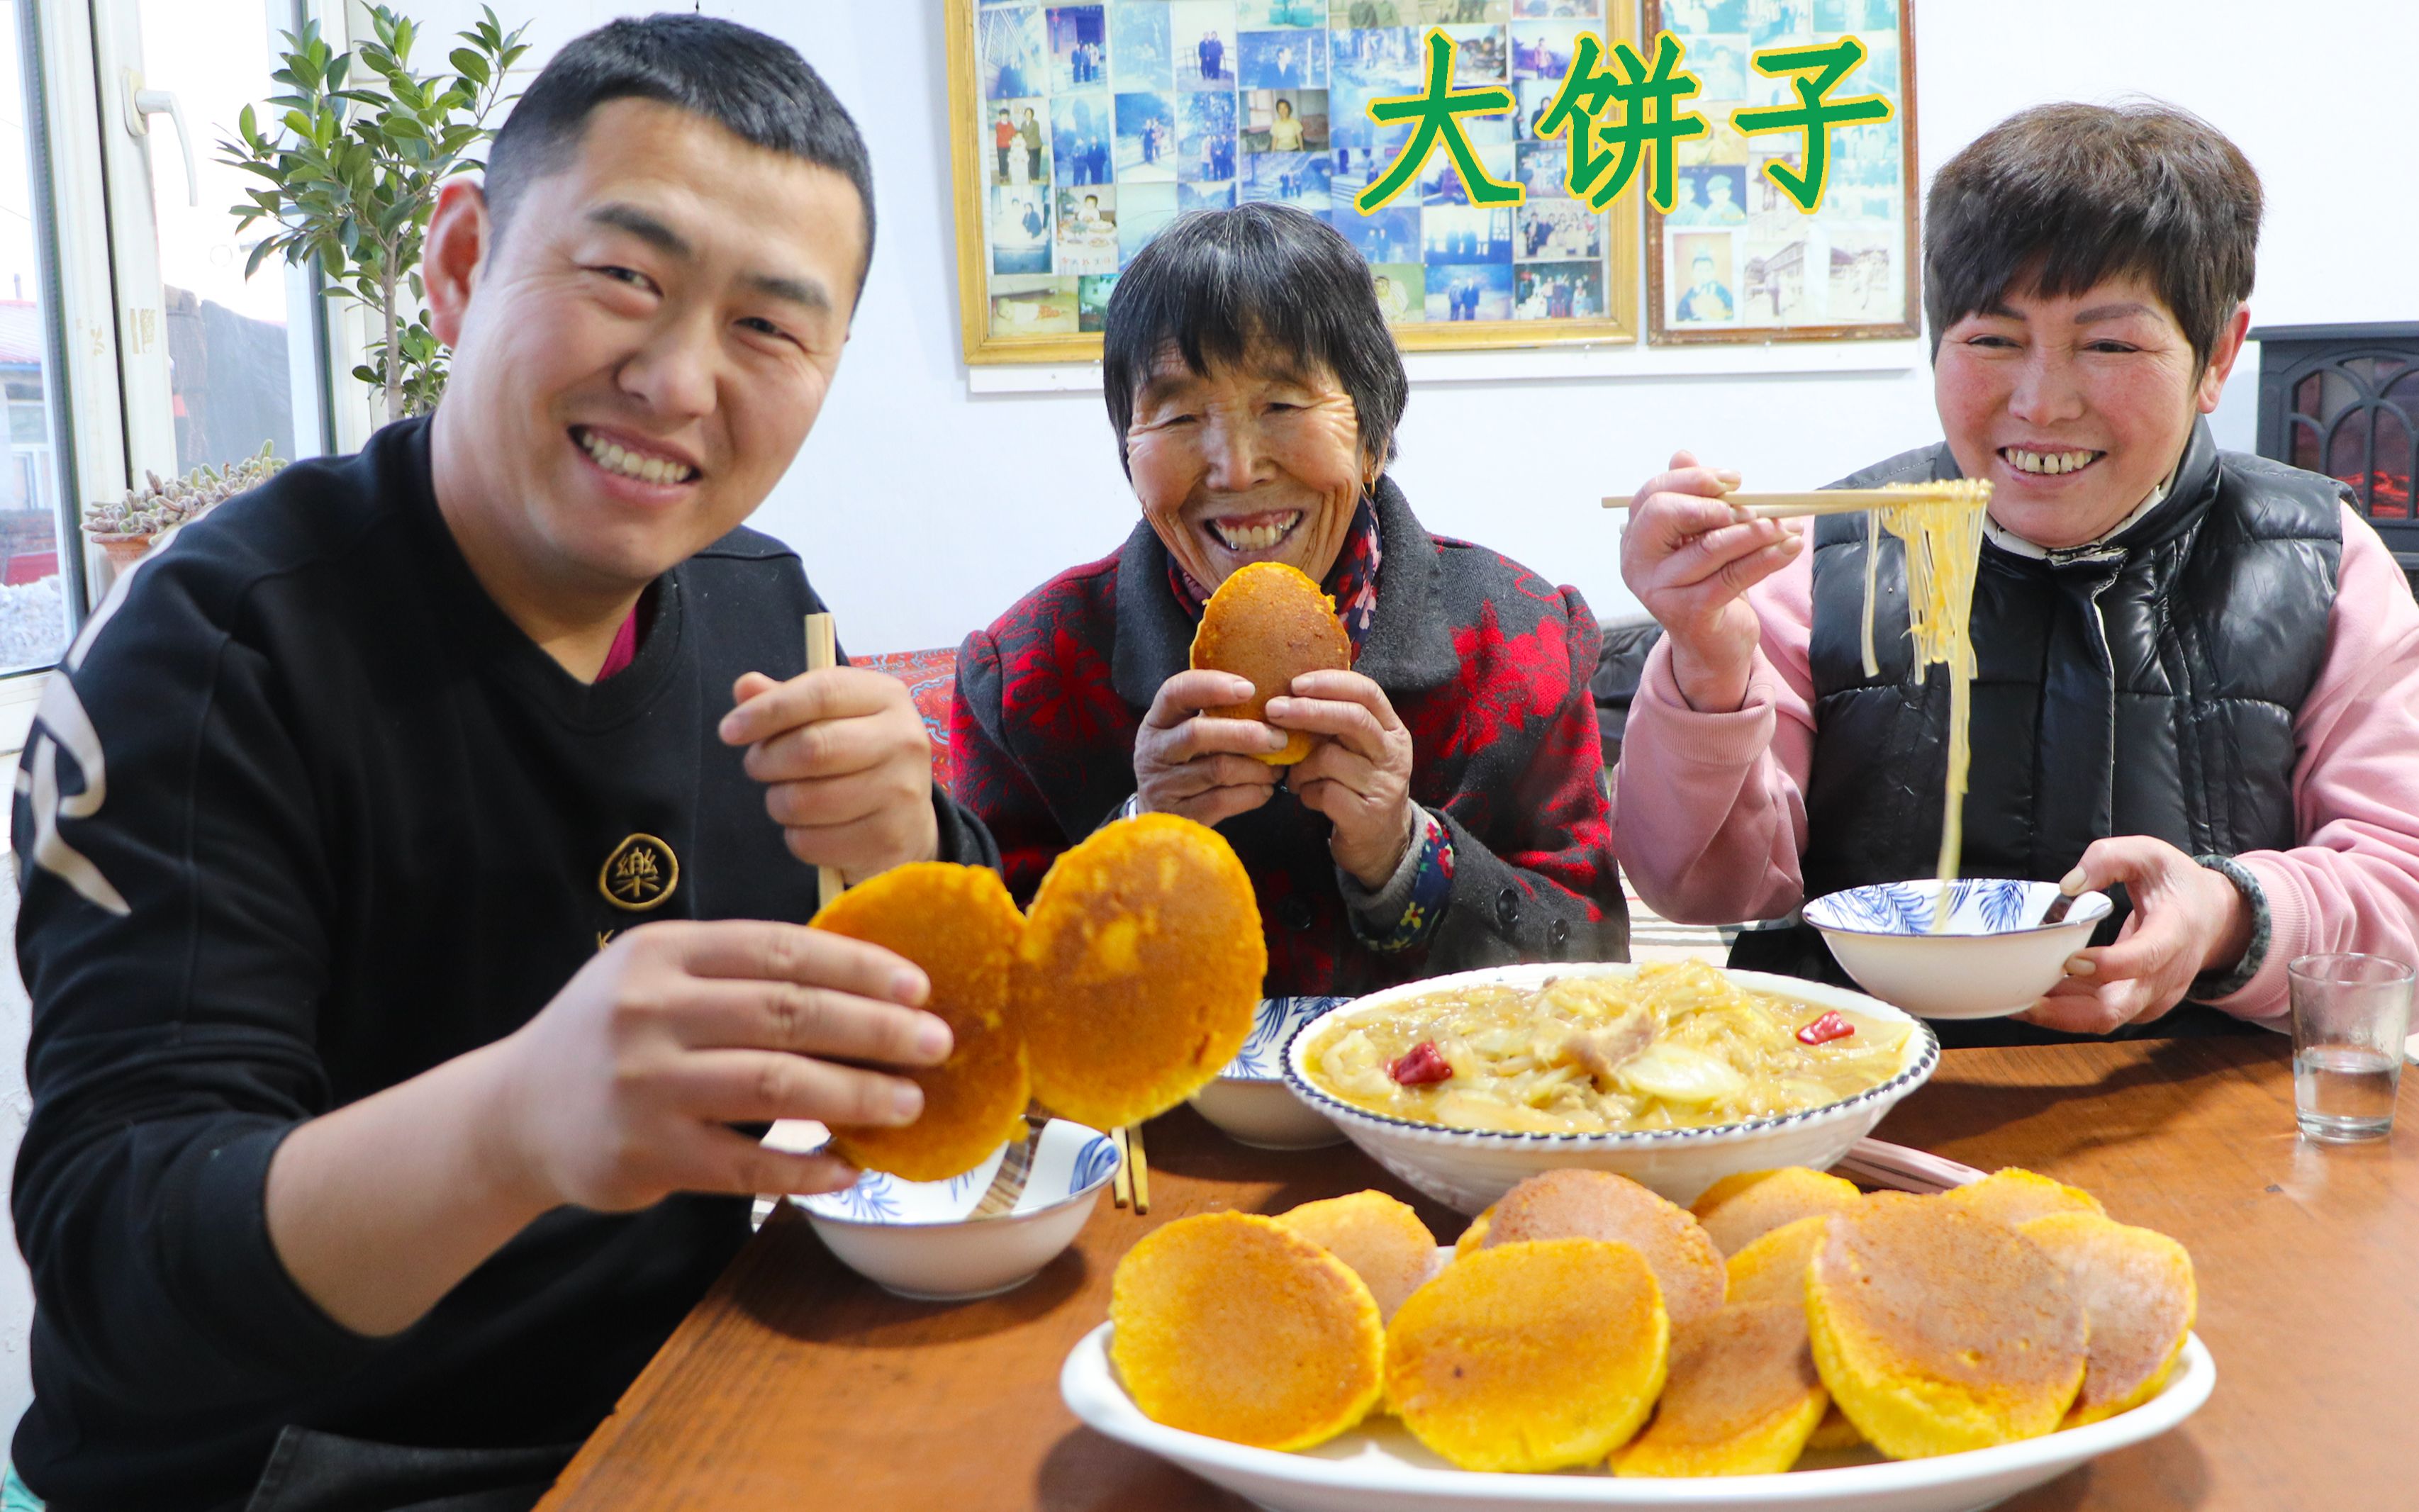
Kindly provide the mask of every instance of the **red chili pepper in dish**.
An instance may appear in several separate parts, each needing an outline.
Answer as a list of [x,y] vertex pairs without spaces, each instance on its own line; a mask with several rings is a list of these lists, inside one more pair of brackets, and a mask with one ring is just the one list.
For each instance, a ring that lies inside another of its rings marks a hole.
[[1424,1041],[1388,1066],[1389,1074],[1400,1085],[1409,1086],[1431,1085],[1446,1081],[1454,1075],[1454,1071],[1432,1041]]
[[1829,1011],[1797,1030],[1795,1037],[1810,1047],[1851,1036],[1856,1032],[1855,1026],[1835,1011]]

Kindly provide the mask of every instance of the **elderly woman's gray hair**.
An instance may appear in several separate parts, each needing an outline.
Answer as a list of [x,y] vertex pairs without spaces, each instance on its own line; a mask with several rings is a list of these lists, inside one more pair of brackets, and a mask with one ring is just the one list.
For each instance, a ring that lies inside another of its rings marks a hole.
[[1299,209],[1251,203],[1234,209],[1195,212],[1179,218],[1145,247],[1120,276],[1111,296],[1104,325],[1104,393],[1122,461],[1135,398],[1164,352],[1172,349],[1196,375],[1246,363],[1332,374],[1355,404],[1362,453],[1379,466],[1395,456],[1394,436],[1409,394],[1407,378],[1365,260],[1333,226]]

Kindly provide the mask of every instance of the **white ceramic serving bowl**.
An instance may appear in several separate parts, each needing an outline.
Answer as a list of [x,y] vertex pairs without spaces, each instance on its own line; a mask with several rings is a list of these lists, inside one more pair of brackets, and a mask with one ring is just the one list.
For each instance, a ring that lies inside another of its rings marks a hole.
[[1604,1508],[1636,1512],[1977,1512],[2105,1454],[2172,1430],[2208,1400],[2217,1373],[2198,1337],[2188,1337],[2181,1358],[2158,1395],[2138,1407],[2099,1422],[1984,1449],[1897,1462],[1870,1458],[1870,1453],[1816,1458],[1818,1466],[1781,1473],[1690,1478],[1615,1477],[1598,1469],[1541,1474],[1467,1472],[1453,1468],[1422,1445],[1395,1419],[1377,1412],[1355,1429],[1305,1452],[1288,1453],[1228,1443],[1152,1422],[1140,1412],[1119,1381],[1108,1356],[1111,1325],[1102,1324],[1079,1341],[1061,1368],[1060,1395],[1078,1419],[1104,1436],[1157,1455],[1272,1512],[1533,1512],[1544,1508]]
[[2078,895],[2064,921],[2047,926],[2040,922],[2060,894],[2057,884],[2006,879],[1961,879],[1951,884],[1950,914],[1944,931],[1931,930],[1939,884],[1927,880],[1876,884],[1828,894],[1806,903],[1802,916],[1821,932],[1841,967],[1872,995],[1920,1017],[1948,1020],[2004,1016],[2028,1008],[2061,979],[2065,960],[2088,944],[2092,930],[2114,908],[2110,898],[2097,891]]
[[1395,987],[1356,1000],[1299,1029],[1286,1050],[1287,1075],[1296,1093],[1333,1120],[1367,1154],[1414,1188],[1465,1213],[1475,1215],[1525,1178],[1559,1166],[1601,1169],[1626,1176],[1685,1206],[1724,1175],[1790,1165],[1828,1168],[1898,1101],[1928,1078],[1937,1064],[1939,1044],[1930,1027],[1886,1004],[1850,991],[1792,978],[1740,971],[1726,974],[1742,988],[1910,1026],[1896,1075],[1873,1088],[1821,1107],[1733,1124],[1627,1133],[1548,1134],[1457,1130],[1365,1112],[1323,1091],[1309,1078],[1305,1057],[1321,1023],[1335,1012],[1364,1010],[1458,987],[1492,984],[1537,987],[1552,977],[1633,975],[1638,968],[1628,964],[1541,964],[1471,971]]
[[1255,1148],[1286,1150],[1319,1148],[1343,1142],[1345,1135],[1329,1119],[1299,1098],[1284,1078],[1283,1056],[1286,1045],[1299,1026],[1350,999],[1332,995],[1263,998],[1256,1005],[1253,1030],[1236,1057],[1214,1079],[1188,1099],[1194,1108],[1235,1141]]
[[1025,1140],[1004,1147],[972,1170],[948,1180],[917,1183],[870,1171],[845,1191],[793,1198],[824,1242],[844,1264],[895,1294],[917,1300],[958,1301],[997,1294],[1027,1282],[1075,1240],[1117,1165],[1117,1147],[1104,1134],[1065,1119],[1031,1120]]

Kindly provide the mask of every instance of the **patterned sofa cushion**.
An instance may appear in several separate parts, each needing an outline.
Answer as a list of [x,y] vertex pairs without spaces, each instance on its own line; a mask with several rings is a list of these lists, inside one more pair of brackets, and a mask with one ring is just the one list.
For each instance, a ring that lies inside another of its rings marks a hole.
[[851,658],[856,665],[886,673],[906,684],[912,700],[924,723],[931,744],[933,779],[947,790],[951,779],[949,727],[954,691],[956,647],[858,656]]

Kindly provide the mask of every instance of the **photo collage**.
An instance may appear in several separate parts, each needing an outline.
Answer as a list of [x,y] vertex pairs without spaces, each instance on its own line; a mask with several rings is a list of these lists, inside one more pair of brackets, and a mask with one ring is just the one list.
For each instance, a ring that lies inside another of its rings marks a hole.
[[[1074,5],[975,0],[972,9],[990,336],[1069,336],[1100,331],[1117,273],[1163,228],[1184,212],[1259,201],[1288,205],[1330,221],[1366,256],[1388,317],[1401,325],[1505,321],[1601,321],[1610,316],[1608,216],[1568,196],[1564,143],[1535,141],[1533,128],[1568,71],[1578,34],[1604,29],[1604,0],[1112,0]],[[1471,119],[1472,142],[1490,177],[1528,186],[1528,203],[1513,208],[1473,207],[1443,147],[1392,204],[1364,216],[1354,199],[1405,147],[1410,125],[1379,128],[1365,114],[1370,100],[1420,94],[1425,83],[1425,33],[1441,25],[1456,40],[1456,85],[1503,85],[1518,98],[1517,112]]]
[[[1700,79],[1703,92],[1687,102],[1708,119],[1710,132],[1679,146],[1673,208],[1648,218],[1648,244],[1658,256],[1652,326],[1658,340],[1764,340],[1790,330],[1866,327],[1914,333],[1908,280],[1907,108],[1901,69],[1901,0],[1647,0],[1645,34],[1667,28],[1685,45],[1686,67]],[[1750,66],[1752,54],[1779,48],[1828,44],[1853,34],[1867,51],[1864,62],[1829,93],[1833,100],[1880,93],[1892,103],[1893,119],[1832,130],[1826,191],[1816,213],[1807,214],[1772,181],[1764,168],[1776,161],[1803,171],[1803,132],[1740,134],[1728,122],[1737,107],[1795,103],[1794,75],[1766,76]]]

